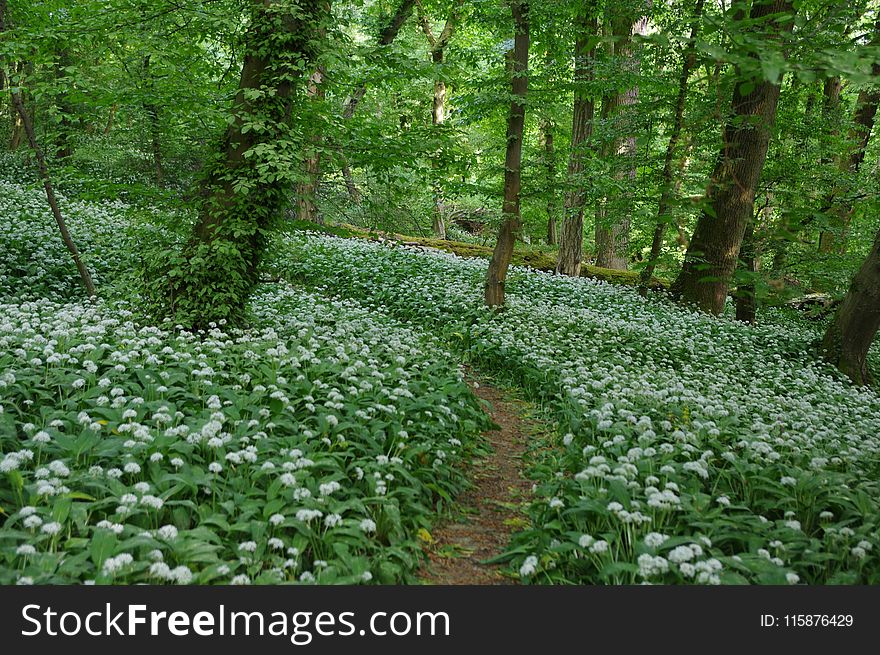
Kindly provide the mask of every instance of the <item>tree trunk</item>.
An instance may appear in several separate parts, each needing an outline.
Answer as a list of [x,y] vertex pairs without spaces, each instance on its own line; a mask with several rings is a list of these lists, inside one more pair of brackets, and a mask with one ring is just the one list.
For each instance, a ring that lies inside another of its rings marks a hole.
[[[852,202],[846,197],[851,191],[852,177],[857,174],[862,164],[873,128],[880,95],[880,87],[862,89],[858,96],[852,121],[853,125],[849,137],[851,146],[848,152],[843,153],[839,159],[839,170],[844,178],[842,183],[836,187],[826,199],[825,207],[829,214],[831,229],[820,233],[819,251],[823,253],[845,252],[846,242],[846,235],[852,215]],[[875,23],[873,39],[869,45],[876,48],[880,46],[880,19]],[[880,78],[880,63],[874,62],[872,69],[873,76]],[[839,103],[839,87],[837,93]]]
[[[22,127],[26,135],[38,165],[39,176],[42,180],[48,203],[60,232],[63,241],[73,260],[83,284],[90,299],[97,298],[97,292],[91,274],[82,259],[79,251],[69,232],[57,202],[45,158],[36,138],[30,118],[25,108],[20,89],[20,87],[11,92],[11,102],[22,123]],[[0,0],[0,35],[4,35],[7,29],[7,0]]]
[[554,143],[554,125],[552,120],[546,119],[542,122],[541,131],[541,136],[543,148],[543,160],[545,171],[545,184],[547,195],[546,205],[547,219],[547,230],[546,241],[548,245],[556,245],[558,239],[557,232],[556,217],[558,209],[557,198],[557,179]]
[[823,356],[857,384],[869,384],[872,380],[867,364],[867,356],[880,324],[880,231],[878,231],[871,250],[852,282],[849,289],[832,322],[825,333],[822,343]]
[[71,117],[73,110],[68,99],[66,75],[66,69],[70,64],[70,55],[67,49],[62,47],[58,54],[58,61],[55,67],[55,78],[57,93],[55,97],[56,107],[60,117],[55,143],[55,157],[59,160],[69,159],[73,153],[71,138],[73,127]]
[[[319,214],[317,204],[317,194],[320,178],[320,168],[322,135],[318,133],[312,136],[310,143],[312,150],[308,152],[303,164],[304,181],[299,182],[296,187],[296,215],[298,219],[323,225],[323,220]],[[307,96],[314,101],[320,101],[326,96],[323,84],[325,74],[323,67],[319,66],[310,78],[307,92]]]
[[[596,266],[624,271],[627,267],[632,210],[632,194],[636,181],[636,139],[632,125],[635,114],[632,107],[638,103],[639,87],[635,85],[625,91],[603,98],[602,111],[603,120],[616,123],[615,130],[624,132],[625,136],[615,138],[610,153],[606,150],[605,155],[610,154],[615,163],[615,179],[628,180],[619,202],[614,202],[611,211],[616,216],[609,221],[609,206],[607,201],[601,202],[598,208],[595,233],[596,243]],[[611,18],[615,55],[622,60],[624,68],[634,75],[639,70],[640,60],[635,51],[632,35],[645,35],[648,21],[646,16],[633,20],[630,14],[614,10]]]
[[674,187],[673,178],[673,164],[683,125],[683,118],[687,95],[690,74],[696,63],[695,45],[703,10],[704,0],[696,0],[689,38],[684,50],[677,97],[674,111],[672,128],[665,154],[663,170],[661,176],[661,194],[658,204],[658,218],[653,235],[651,250],[647,264],[640,275],[640,289],[647,289],[656,267],[661,251],[665,229],[670,220],[669,207]]
[[523,0],[511,0],[510,5],[515,30],[514,47],[507,53],[509,69],[511,73],[511,90],[512,98],[507,128],[504,195],[502,211],[502,221],[487,273],[485,288],[485,304],[490,307],[500,307],[504,305],[506,275],[513,253],[516,238],[521,228],[520,204],[522,143],[524,134],[525,106],[528,84],[529,20],[529,4]]
[[574,79],[575,89],[572,120],[572,136],[567,175],[568,189],[564,198],[563,219],[556,270],[559,275],[579,276],[583,255],[583,214],[587,195],[583,173],[587,146],[592,133],[595,103],[585,86],[592,78],[592,67],[595,54],[595,39],[598,27],[595,2],[585,5],[576,22],[575,60]]
[[[755,286],[754,281],[750,280],[739,285],[736,292],[736,301],[735,305],[736,315],[736,320],[749,324],[754,324],[756,320],[756,309]],[[754,249],[754,222],[749,222],[745,232],[740,254],[744,270],[748,273],[756,273],[756,259]]]
[[[21,146],[25,139],[24,123],[10,95],[11,130],[9,144],[9,150],[14,152]],[[24,65],[12,63],[11,70],[6,72],[6,76],[9,81],[10,88],[13,86],[13,77],[17,71],[25,74],[25,76],[32,71],[32,64],[26,62]],[[25,105],[26,113],[27,115],[27,105]]]
[[[49,205],[59,229],[62,239],[72,258],[77,269],[81,280],[89,298],[97,297],[97,292],[91,274],[82,259],[79,251],[69,232],[56,199],[44,155],[36,139],[32,124],[23,103],[19,90],[12,94],[12,101],[21,119],[30,146],[34,153]],[[5,30],[3,15],[5,7],[0,6],[0,34]]]
[[9,144],[9,150],[13,152],[17,150],[22,144],[24,137],[24,124],[19,113],[13,104],[12,119],[12,127]]
[[[752,217],[755,193],[766,156],[780,92],[779,84],[762,78],[757,79],[738,68],[732,104],[733,116],[724,127],[721,152],[710,182],[706,198],[712,208],[702,212],[687,251],[683,267],[671,290],[674,295],[704,311],[720,314],[723,310],[731,277],[735,268],[747,223]],[[769,39],[775,39],[792,27],[792,21],[780,22],[779,15],[790,16],[794,13],[791,0],[755,0],[749,13],[752,21],[769,20]],[[757,54],[753,52],[749,56],[757,61]]]
[[[740,266],[745,273],[746,280],[738,284],[735,296],[736,319],[747,324],[755,324],[757,311],[756,277],[761,265],[761,257],[764,243],[755,236],[755,221],[753,220],[747,225],[740,253]],[[770,221],[772,212],[772,194],[768,192],[766,202],[758,214],[762,217],[760,231],[765,234]]]
[[[313,65],[317,41],[314,37],[326,15],[324,0],[300,0],[294,8],[285,0],[251,0],[252,15],[238,91],[233,104],[233,117],[226,131],[218,156],[207,171],[202,186],[199,213],[192,235],[170,273],[170,306],[177,319],[195,329],[205,329],[213,322],[241,322],[246,304],[258,279],[257,274],[269,229],[287,201],[290,185],[290,180],[265,174],[266,159],[258,155],[246,156],[247,152],[260,153],[258,146],[290,142],[294,137],[291,126],[295,86],[302,77],[302,70]],[[243,130],[256,122],[260,128]],[[288,152],[273,156],[289,157]]]

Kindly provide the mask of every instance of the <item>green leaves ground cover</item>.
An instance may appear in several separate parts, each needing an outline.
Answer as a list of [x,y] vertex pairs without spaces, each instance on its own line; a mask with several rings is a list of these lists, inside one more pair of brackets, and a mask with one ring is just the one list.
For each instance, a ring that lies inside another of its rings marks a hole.
[[[346,583],[406,581],[420,564],[422,552],[416,535],[466,483],[460,467],[474,449],[487,419],[466,386],[456,365],[438,340],[351,300],[330,299],[277,284],[266,285],[251,305],[252,329],[226,331],[219,325],[200,335],[139,321],[134,306],[114,298],[91,305],[69,300],[75,289],[75,273],[38,202],[38,191],[7,184],[11,225],[0,233],[3,250],[11,253],[0,281],[0,578],[1,583]],[[71,203],[72,221],[105,285],[120,285],[119,297],[137,292],[114,276],[133,264],[149,220],[132,218],[124,207]],[[22,264],[34,270],[18,274]]]
[[520,269],[509,280],[509,304],[501,314],[487,311],[479,304],[484,263],[442,254],[315,236],[294,236],[275,262],[283,274],[329,293],[346,295],[441,334],[479,365],[514,381],[543,403],[559,427],[557,441],[539,457],[532,472],[538,484],[530,510],[532,527],[516,536],[508,560],[525,581],[560,583],[870,583],[880,581],[880,506],[877,501],[880,401],[875,391],[854,387],[813,357],[811,346],[822,326],[768,310],[765,324],[754,327],[687,311],[662,298],[644,299],[631,289],[590,280],[566,278]]

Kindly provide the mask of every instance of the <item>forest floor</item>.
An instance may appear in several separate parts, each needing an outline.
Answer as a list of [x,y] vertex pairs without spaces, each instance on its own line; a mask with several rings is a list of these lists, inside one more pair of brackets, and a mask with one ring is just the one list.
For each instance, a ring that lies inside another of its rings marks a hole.
[[513,579],[503,576],[499,565],[484,563],[504,552],[512,534],[528,525],[524,512],[529,496],[530,483],[523,475],[523,457],[526,452],[529,438],[538,426],[524,415],[522,404],[484,380],[471,377],[469,383],[476,396],[489,405],[487,411],[498,428],[483,433],[491,447],[491,452],[471,464],[468,470],[473,486],[456,499],[459,505],[455,515],[438,523],[433,534],[428,554],[430,562],[422,568],[419,576],[426,584],[461,585],[513,584]]

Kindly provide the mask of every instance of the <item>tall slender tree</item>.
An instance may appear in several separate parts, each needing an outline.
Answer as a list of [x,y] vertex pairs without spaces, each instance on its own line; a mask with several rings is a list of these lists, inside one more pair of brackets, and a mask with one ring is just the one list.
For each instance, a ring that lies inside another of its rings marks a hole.
[[681,135],[690,75],[696,64],[696,43],[703,12],[704,0],[696,0],[690,28],[690,33],[683,52],[683,59],[669,140],[666,148],[660,185],[661,191],[657,213],[658,220],[654,230],[651,249],[647,264],[640,274],[640,289],[647,289],[659,259],[666,227],[670,222],[670,206],[675,186],[673,178],[673,167]]
[[[21,87],[14,86],[10,75],[4,71],[3,79],[10,79],[12,104],[21,122],[23,130],[37,162],[39,176],[42,181],[47,200],[59,230],[62,240],[71,256],[87,294],[91,298],[97,297],[97,292],[91,274],[81,255],[79,250],[69,231],[59,207],[44,154],[38,142],[30,116],[26,110],[22,96]],[[0,37],[6,37],[8,22],[8,9],[7,0],[0,0]]]
[[[322,133],[318,132],[311,135],[304,155],[302,175],[303,179],[297,183],[295,195],[296,211],[296,217],[300,220],[317,223],[323,223],[317,204],[317,193],[320,180],[321,164],[321,150],[323,143]],[[324,83],[326,74],[323,66],[318,66],[309,79],[307,95],[314,102],[321,102],[325,97]]]
[[557,217],[558,206],[557,201],[557,176],[556,153],[554,143],[555,124],[551,118],[546,118],[542,120],[540,132],[542,149],[542,163],[544,167],[545,175],[547,225],[546,244],[551,245],[556,245],[558,240]]
[[507,143],[506,147],[502,220],[487,273],[484,291],[485,305],[492,307],[504,306],[506,276],[512,258],[516,237],[521,229],[520,198],[521,186],[521,165],[528,81],[528,62],[530,39],[529,4],[524,0],[509,0],[515,32],[513,48],[507,51],[508,67],[511,78],[511,104],[507,124]]
[[583,254],[583,228],[584,208],[587,196],[586,182],[583,178],[584,165],[593,125],[595,102],[587,85],[591,79],[597,41],[598,15],[595,1],[580,4],[575,23],[576,34],[574,52],[575,56],[574,77],[575,92],[572,119],[572,134],[567,176],[568,190],[564,198],[563,219],[556,270],[561,275],[579,276]]
[[[707,208],[702,212],[689,245],[682,270],[672,286],[673,294],[704,311],[719,314],[723,310],[731,278],[734,271],[747,224],[752,217],[754,198],[766,156],[780,92],[779,79],[764,79],[756,51],[748,53],[749,66],[738,65],[732,103],[732,113],[723,130],[722,145],[706,197]],[[760,39],[763,47],[777,47],[782,35],[792,29],[794,9],[792,0],[754,0],[748,13],[750,29],[762,28]],[[734,4],[734,24],[742,24],[745,13],[744,3]]]
[[[595,231],[596,247],[596,266],[614,269],[626,269],[632,216],[632,193],[636,180],[636,137],[634,129],[635,115],[634,106],[638,103],[639,89],[638,83],[632,83],[622,90],[616,90],[602,99],[602,123],[610,124],[615,134],[603,150],[603,156],[611,161],[615,179],[627,181],[620,185],[620,201],[613,204],[610,208],[607,199],[601,199],[597,206]],[[613,4],[609,9],[612,38],[612,53],[619,62],[626,77],[634,79],[640,67],[639,46],[632,37],[645,35],[648,23],[647,16],[639,15],[642,11],[634,12],[628,3]]]

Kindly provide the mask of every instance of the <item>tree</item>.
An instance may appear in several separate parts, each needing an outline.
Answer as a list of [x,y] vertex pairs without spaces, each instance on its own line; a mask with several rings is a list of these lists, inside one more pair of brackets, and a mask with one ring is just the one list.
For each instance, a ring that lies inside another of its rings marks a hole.
[[558,233],[556,219],[557,207],[557,177],[556,154],[554,144],[554,136],[555,126],[553,120],[549,118],[544,118],[541,123],[541,144],[543,148],[542,161],[545,172],[545,185],[547,192],[546,210],[547,216],[547,226],[546,243],[552,246],[557,244],[558,238]]
[[[317,208],[317,193],[320,180],[322,133],[316,133],[311,136],[310,143],[305,155],[302,174],[304,179],[297,183],[295,197],[297,219],[317,223],[324,223]],[[323,66],[318,66],[310,78],[308,83],[307,96],[317,103],[325,98],[324,81],[326,73]]]
[[579,276],[583,252],[583,225],[584,207],[587,195],[583,175],[586,152],[592,132],[595,103],[586,85],[592,77],[592,68],[597,38],[598,20],[595,3],[585,3],[580,9],[575,22],[576,37],[574,50],[575,54],[574,80],[575,88],[572,121],[571,150],[568,165],[568,180],[569,188],[564,199],[563,220],[556,271],[561,275]]
[[[849,140],[851,144],[847,152],[842,153],[838,161],[839,168],[845,179],[826,199],[825,209],[830,215],[832,230],[825,230],[820,235],[819,248],[820,252],[827,253],[837,250],[845,250],[845,238],[852,214],[852,204],[848,197],[851,178],[857,175],[864,159],[874,124],[880,97],[880,87],[864,88],[859,92],[853,117]],[[873,38],[869,45],[876,48],[880,47],[880,19],[875,23]],[[832,101],[835,107],[839,104],[840,82],[839,78],[832,78],[836,97]],[[874,62],[872,71],[874,78],[880,78],[880,62]]]
[[[431,23],[420,0],[415,0],[418,8],[419,21],[428,41],[431,59],[440,74],[434,82],[434,88],[432,106],[432,125],[436,128],[445,123],[446,113],[447,85],[442,76],[442,66],[444,62],[445,50],[453,35],[463,7],[463,0],[455,0],[452,11],[439,35],[435,36]],[[433,183],[434,201],[433,233],[439,238],[446,239],[446,232],[443,204],[443,190],[439,178]],[[436,171],[436,160],[433,167]]]
[[667,144],[661,176],[661,191],[657,213],[658,220],[653,233],[651,250],[647,264],[640,274],[640,289],[647,289],[659,259],[666,227],[670,222],[669,211],[674,188],[673,173],[673,164],[682,130],[684,113],[690,75],[696,63],[696,51],[695,46],[703,10],[704,0],[696,0],[689,36],[683,54],[683,60],[669,140]]
[[[602,201],[597,205],[595,230],[596,248],[596,266],[624,270],[627,266],[632,207],[632,191],[636,178],[635,158],[636,154],[636,138],[633,125],[635,116],[633,109],[639,99],[639,85],[633,82],[623,90],[614,92],[602,98],[602,123],[610,123],[615,135],[603,150],[603,156],[611,159],[615,179],[628,181],[618,187],[622,202],[615,203],[614,211],[610,212],[607,200]],[[639,45],[633,43],[632,35],[645,36],[648,20],[646,16],[634,17],[632,12],[615,7],[611,11],[612,46],[614,55],[619,59],[624,77],[634,77],[641,64],[636,50]]]
[[[39,176],[42,181],[49,205],[64,243],[71,256],[87,294],[91,298],[97,296],[97,291],[90,273],[71,235],[58,205],[48,168],[43,152],[37,141],[32,122],[24,104],[20,87],[13,86],[14,82],[9,74],[4,71],[3,77],[10,80],[12,103],[20,120],[27,139],[37,161]],[[7,0],[0,0],[0,35],[5,35],[7,28],[7,17],[8,13]]]
[[[607,199],[602,199],[596,207],[596,266],[624,270],[627,266],[627,255],[632,217],[631,193],[636,177],[635,159],[636,153],[636,139],[632,125],[634,117],[633,107],[639,100],[639,88],[636,83],[621,91],[616,91],[602,98],[602,122],[611,125],[615,135],[602,150],[602,157],[611,160],[615,180],[628,180],[629,184],[621,184],[618,192],[624,199],[617,204],[616,217],[609,216]],[[634,18],[631,12],[613,8],[611,12],[612,47],[614,56],[620,60],[625,77],[633,77],[638,70],[639,62],[632,39],[633,34],[644,36],[649,21],[646,16]]]
[[853,279],[847,293],[837,311],[822,340],[821,348],[824,358],[835,366],[857,384],[868,384],[873,380],[867,365],[867,356],[880,324],[880,231],[878,231],[871,250]]
[[524,132],[526,98],[528,87],[528,62],[530,37],[529,4],[523,0],[511,0],[510,5],[515,33],[513,48],[507,51],[508,66],[511,76],[511,104],[507,124],[507,139],[504,180],[504,193],[502,209],[502,220],[487,272],[484,293],[485,304],[490,307],[500,307],[504,305],[506,276],[512,257],[516,236],[521,229],[520,201],[522,144]]
[[[723,310],[731,277],[735,269],[746,226],[752,215],[755,194],[766,156],[780,92],[779,71],[770,79],[765,79],[760,71],[757,52],[753,51],[736,68],[736,82],[732,102],[732,113],[723,130],[721,151],[711,177],[706,199],[707,206],[700,215],[686,254],[683,267],[671,288],[672,294],[704,311],[719,314]],[[760,45],[770,50],[780,39],[782,34],[792,29],[793,3],[789,0],[754,0],[749,13],[750,24],[767,26],[766,33],[759,38]],[[738,23],[744,14],[745,8],[741,5],[736,8]]]
[[194,328],[204,329],[214,322],[242,322],[246,304],[257,281],[258,269],[271,226],[287,199],[287,191],[296,175],[297,143],[292,129],[294,103],[298,84],[313,67],[318,44],[314,38],[320,30],[323,0],[252,0],[246,50],[230,121],[215,159],[209,163],[202,182],[198,217],[191,236],[180,254],[173,259],[167,273],[170,286],[170,309],[178,320]]

